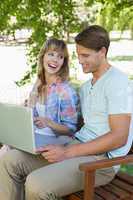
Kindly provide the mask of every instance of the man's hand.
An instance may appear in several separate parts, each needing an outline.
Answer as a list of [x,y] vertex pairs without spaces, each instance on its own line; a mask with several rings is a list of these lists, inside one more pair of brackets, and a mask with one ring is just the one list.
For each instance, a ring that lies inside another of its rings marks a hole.
[[49,145],[43,148],[42,146],[41,148],[36,151],[38,152],[42,152],[41,155],[47,160],[49,161],[47,162],[57,162],[65,160],[67,158],[65,154],[65,147],[60,145]]

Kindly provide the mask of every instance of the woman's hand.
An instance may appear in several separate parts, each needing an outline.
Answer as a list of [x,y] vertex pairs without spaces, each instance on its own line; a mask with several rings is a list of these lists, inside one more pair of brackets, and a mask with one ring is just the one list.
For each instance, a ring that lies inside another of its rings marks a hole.
[[28,105],[28,99],[25,99],[24,103],[23,104],[26,108]]
[[44,128],[48,126],[48,125],[47,121],[45,117],[34,117],[34,124],[39,128]]
[[23,104],[24,106],[33,108],[35,105],[38,99],[37,93],[36,92],[32,92],[29,96],[29,97],[27,100],[26,98]]
[[34,120],[34,124],[39,128],[41,128],[48,127],[62,135],[66,135],[70,134],[70,129],[65,125],[64,125],[57,123],[46,117],[35,117]]

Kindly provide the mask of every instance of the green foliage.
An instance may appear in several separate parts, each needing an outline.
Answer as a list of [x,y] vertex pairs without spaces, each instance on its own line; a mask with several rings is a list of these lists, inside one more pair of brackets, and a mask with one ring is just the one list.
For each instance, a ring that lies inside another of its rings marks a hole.
[[133,15],[133,1],[131,0],[85,0],[85,5],[87,6],[91,6],[94,4],[98,4],[99,6],[99,12],[97,16],[97,24],[103,25],[108,31],[115,29],[116,30],[122,30],[128,29],[132,30],[132,34],[133,32],[133,19],[132,21]]
[[133,80],[133,74],[128,77],[130,78],[128,79]]
[[39,1],[31,0],[0,0],[0,34],[14,35],[15,30],[22,29],[28,29],[32,31],[31,36],[29,39],[27,46],[28,51],[27,56],[28,54],[28,62],[31,66],[31,70],[27,71],[23,79],[16,84],[20,85],[25,84],[26,81],[30,81],[31,77],[36,72],[37,62],[37,56],[41,47],[43,43],[48,37],[52,36],[60,38],[60,39],[69,40],[69,34],[79,31],[80,24],[79,19],[75,12],[76,6],[76,1],[72,0],[37,0]]

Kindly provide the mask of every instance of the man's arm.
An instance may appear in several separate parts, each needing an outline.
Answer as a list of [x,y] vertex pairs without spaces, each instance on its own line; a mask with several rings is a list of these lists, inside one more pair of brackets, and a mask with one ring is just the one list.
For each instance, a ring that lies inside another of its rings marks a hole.
[[115,115],[110,115],[109,118],[109,123],[111,131],[102,136],[99,137],[91,141],[84,143],[83,143],[68,147],[66,150],[66,153],[67,157],[71,157],[87,155],[94,155],[110,151],[111,150],[118,148],[126,144],[128,136],[129,131],[130,121],[131,117],[130,114],[119,114]]
[[51,145],[47,146],[44,150],[45,151],[42,155],[50,162],[54,162],[70,158],[75,157],[81,156],[94,155],[110,151],[111,150],[118,148],[126,144],[128,136],[129,129],[130,123],[130,118],[131,118],[130,114],[118,114],[116,115],[110,115],[109,118],[109,123],[111,131],[102,136],[99,137],[91,141],[84,143],[71,145],[66,147],[62,147]]

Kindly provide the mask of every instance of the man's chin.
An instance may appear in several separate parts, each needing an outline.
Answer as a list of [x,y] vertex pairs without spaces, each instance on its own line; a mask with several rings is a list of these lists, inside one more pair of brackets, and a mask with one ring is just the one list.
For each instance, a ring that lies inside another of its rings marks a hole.
[[84,74],[91,73],[91,70],[87,70],[83,69],[83,72],[86,73]]

